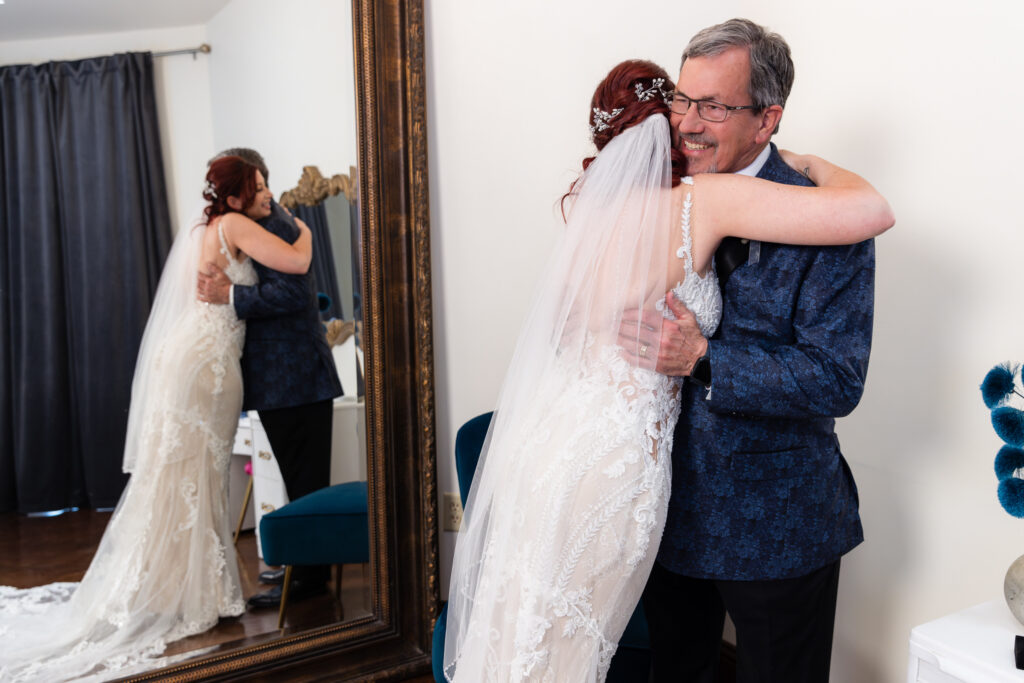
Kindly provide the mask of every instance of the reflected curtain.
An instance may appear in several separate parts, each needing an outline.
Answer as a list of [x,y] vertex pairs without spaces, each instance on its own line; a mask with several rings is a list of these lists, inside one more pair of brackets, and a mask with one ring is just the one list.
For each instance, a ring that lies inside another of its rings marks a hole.
[[39,511],[79,506],[108,507],[115,504],[127,479],[120,469],[134,362],[161,269],[172,239],[157,121],[151,53],[132,53],[65,62],[0,67],[0,353],[0,510]]
[[337,285],[337,278],[327,216],[323,202],[313,206],[297,205],[293,213],[308,225],[312,234],[313,242],[313,256],[312,267],[317,289],[331,298],[331,305],[329,310],[320,312],[325,319],[344,317],[341,297]]

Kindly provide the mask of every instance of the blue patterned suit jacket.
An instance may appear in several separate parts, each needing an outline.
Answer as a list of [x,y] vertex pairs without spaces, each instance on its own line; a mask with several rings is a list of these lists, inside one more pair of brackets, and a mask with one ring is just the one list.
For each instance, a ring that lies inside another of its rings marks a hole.
[[[874,243],[870,240],[848,247],[801,247],[753,242],[749,259],[732,273],[723,290],[723,321],[710,342],[712,381],[710,393],[692,381],[685,382],[673,450],[673,479],[667,524],[657,559],[665,568],[690,577],[735,580],[762,580],[801,576],[836,560],[863,540],[856,487],[834,432],[834,418],[851,413],[862,395],[869,357],[873,317]],[[775,147],[758,177],[789,184],[810,184],[805,178],[785,165]]]
[[[234,307],[239,318],[246,320],[246,334],[241,364],[244,386],[243,408],[247,410],[276,409],[308,404],[342,395],[342,389],[319,315],[315,282],[312,271],[299,275],[282,273],[253,262],[260,282],[253,286],[234,286]],[[292,244],[299,234],[293,218],[274,201],[272,215],[259,222],[264,228]]]

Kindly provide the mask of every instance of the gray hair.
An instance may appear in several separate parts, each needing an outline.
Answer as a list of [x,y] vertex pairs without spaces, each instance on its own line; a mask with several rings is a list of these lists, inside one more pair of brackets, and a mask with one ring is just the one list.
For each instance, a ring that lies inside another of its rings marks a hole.
[[692,57],[714,57],[733,47],[748,47],[750,59],[750,77],[748,91],[753,105],[763,109],[772,105],[785,106],[794,80],[794,67],[789,47],[781,36],[747,19],[737,18],[701,30],[690,41],[683,53],[681,63]]
[[240,157],[244,161],[257,168],[263,176],[265,182],[269,187],[269,172],[263,157],[255,149],[240,147],[226,149],[219,153],[208,161],[208,165],[217,160],[225,157],[232,156]]

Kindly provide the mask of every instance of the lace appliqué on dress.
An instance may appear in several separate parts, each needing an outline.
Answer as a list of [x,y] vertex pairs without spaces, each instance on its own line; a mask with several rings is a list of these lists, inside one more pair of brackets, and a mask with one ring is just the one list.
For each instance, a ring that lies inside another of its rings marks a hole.
[[[684,260],[685,272],[684,280],[676,284],[672,291],[676,299],[685,305],[693,313],[704,336],[710,338],[717,329],[722,313],[722,299],[713,260],[709,271],[702,277],[693,271],[691,221],[692,193],[686,192],[680,219],[680,224],[682,235],[682,244],[675,256]],[[675,316],[662,299],[656,304],[656,308],[668,319],[674,320]],[[688,176],[681,179],[684,184],[693,186],[693,179]]]

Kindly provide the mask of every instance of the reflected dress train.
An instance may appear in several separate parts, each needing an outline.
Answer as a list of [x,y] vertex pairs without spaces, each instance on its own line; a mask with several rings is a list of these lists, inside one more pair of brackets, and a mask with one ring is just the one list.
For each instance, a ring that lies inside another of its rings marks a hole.
[[[25,589],[0,587],[0,681],[104,680],[168,663],[160,657],[168,643],[210,629],[221,616],[236,616],[245,612],[227,509],[227,471],[242,400],[242,383],[239,362],[246,327],[230,305],[210,305],[195,301],[193,284],[174,321],[160,329],[163,338],[152,339],[153,316],[146,328],[154,353],[140,356],[132,396],[133,410],[126,451],[126,468],[133,472],[82,582],[59,583]],[[229,256],[221,231],[222,252],[229,259],[225,272],[235,284],[256,284],[257,276],[250,260],[236,261]],[[177,270],[186,272],[197,262],[198,239],[181,235],[173,248],[193,250],[179,255]],[[168,282],[174,256],[173,249],[160,284],[162,289],[194,283],[194,272],[182,282]],[[166,292],[182,300],[181,292]]]

